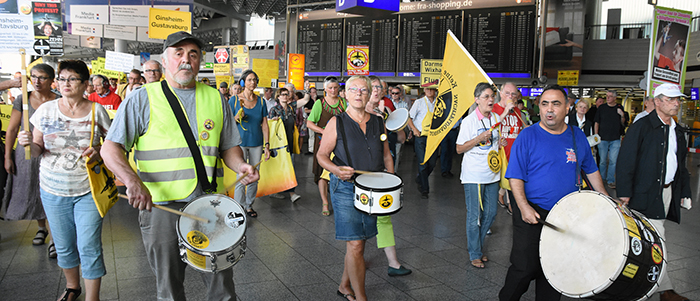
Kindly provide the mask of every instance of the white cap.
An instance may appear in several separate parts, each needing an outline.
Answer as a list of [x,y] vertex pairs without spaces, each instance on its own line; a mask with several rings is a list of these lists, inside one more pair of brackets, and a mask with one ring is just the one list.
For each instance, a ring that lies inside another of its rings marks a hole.
[[665,83],[655,88],[654,93],[654,98],[658,97],[662,95],[669,97],[678,97],[682,96],[688,98],[688,96],[683,94],[680,90],[680,88],[678,85],[667,83]]

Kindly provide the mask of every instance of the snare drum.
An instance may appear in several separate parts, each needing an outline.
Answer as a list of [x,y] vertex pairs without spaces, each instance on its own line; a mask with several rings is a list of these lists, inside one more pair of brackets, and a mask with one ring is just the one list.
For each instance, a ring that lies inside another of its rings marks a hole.
[[564,232],[558,232],[546,227],[542,230],[540,244],[540,257],[543,271],[545,276],[553,287],[564,295],[573,298],[587,298],[603,300],[646,300],[658,289],[661,273],[666,268],[665,251],[665,244],[647,218],[641,214],[620,205],[605,195],[591,191],[582,191],[569,194],[560,200],[548,214],[546,221],[562,228]]
[[387,130],[391,131],[396,132],[403,130],[407,124],[409,117],[409,111],[404,108],[399,108],[391,113],[387,119],[386,119],[385,123]]
[[213,194],[201,196],[192,200],[182,208],[183,212],[199,216],[208,219],[210,223],[206,223],[182,216],[178,220],[176,226],[179,239],[180,256],[183,261],[197,270],[216,273],[232,267],[244,256],[247,247],[245,234],[247,226],[246,216],[242,207],[232,199],[224,195]]
[[384,172],[372,172],[374,173],[363,174],[357,177],[354,181],[354,205],[356,209],[370,215],[388,215],[396,213],[401,209],[403,200],[403,182],[401,178],[395,175]]

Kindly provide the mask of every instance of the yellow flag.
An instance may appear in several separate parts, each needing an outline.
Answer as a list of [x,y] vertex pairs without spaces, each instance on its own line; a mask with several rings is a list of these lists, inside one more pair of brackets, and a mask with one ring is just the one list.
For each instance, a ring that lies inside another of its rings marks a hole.
[[493,83],[484,71],[454,35],[450,30],[448,32],[437,96],[430,129],[427,136],[426,154],[423,164],[429,159],[445,136],[462,117],[474,101],[473,93],[477,83],[484,82]]

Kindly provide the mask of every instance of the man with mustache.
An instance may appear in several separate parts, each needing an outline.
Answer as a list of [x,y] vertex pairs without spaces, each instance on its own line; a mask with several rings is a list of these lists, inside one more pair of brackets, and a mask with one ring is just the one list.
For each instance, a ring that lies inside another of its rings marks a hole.
[[[101,153],[107,166],[126,186],[130,204],[140,210],[139,219],[143,241],[149,263],[156,277],[157,300],[185,300],[184,283],[186,265],[180,258],[176,225],[179,216],[160,210],[151,210],[154,203],[179,211],[190,201],[204,194],[224,191],[223,174],[216,171],[222,167],[217,163],[221,157],[225,164],[238,174],[247,174],[240,183],[247,184],[259,180],[258,170],[243,161],[243,153],[239,146],[241,139],[228,103],[215,88],[197,82],[196,78],[202,57],[203,42],[186,32],[181,31],[168,36],[164,44],[162,60],[165,71],[165,81],[150,83],[132,93],[120,107],[104,143]],[[216,272],[201,274],[206,286],[207,300],[236,300],[232,268]],[[180,105],[189,120],[189,126],[185,125],[185,133],[173,126],[179,122],[168,100],[167,89],[171,94],[171,100]],[[133,145],[139,175],[133,171],[124,154],[125,150],[130,150]],[[197,140],[194,154],[189,150],[185,135],[191,135],[193,140]]]
[[543,274],[539,254],[539,242],[542,226],[537,219],[545,219],[552,208],[561,198],[572,192],[578,190],[576,177],[577,165],[586,173],[594,189],[603,194],[607,195],[603,182],[592,155],[585,134],[577,127],[570,127],[564,122],[568,109],[566,93],[560,86],[554,85],[544,89],[539,104],[541,121],[521,131],[512,146],[509,165],[505,175],[509,180],[515,200],[513,207],[513,240],[510,258],[511,264],[508,270],[504,286],[499,293],[499,300],[519,300],[527,290],[532,280],[536,280],[536,300],[560,300],[561,294],[552,287]]

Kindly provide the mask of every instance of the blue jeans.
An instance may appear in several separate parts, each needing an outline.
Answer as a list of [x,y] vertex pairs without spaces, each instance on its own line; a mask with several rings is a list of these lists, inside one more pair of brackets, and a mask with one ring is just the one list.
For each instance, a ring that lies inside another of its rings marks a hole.
[[431,173],[436,165],[437,156],[434,151],[432,155],[426,163],[422,164],[425,157],[427,138],[428,137],[422,136],[419,137],[415,137],[414,146],[415,152],[417,157],[419,170],[416,180],[422,193],[429,193],[429,183],[428,178]]
[[615,183],[615,172],[616,164],[619,152],[621,140],[617,140],[609,141],[601,141],[598,147],[599,152],[600,156],[599,168],[601,176],[606,183]]
[[440,156],[441,166],[441,173],[451,172],[452,164],[452,159],[456,151],[456,141],[459,131],[459,127],[449,131],[446,135],[442,141],[440,146],[441,150]]
[[83,279],[98,279],[106,274],[104,262],[101,237],[103,220],[99,213],[92,197],[91,193],[75,197],[65,197],[57,196],[40,189],[41,200],[49,223],[51,227],[51,233],[56,249],[58,266],[64,269],[69,269],[81,266]]
[[349,182],[341,180],[333,174],[330,174],[330,180],[329,187],[331,200],[334,211],[334,216],[336,235],[336,240],[352,241],[361,240],[366,240],[377,235],[377,220],[376,216],[371,216],[355,209],[354,204],[354,185]]
[[[486,234],[493,222],[497,212],[497,207],[496,203],[498,199],[499,182],[488,184],[473,184],[469,183],[463,184],[464,188],[467,211],[466,227],[469,256],[471,260],[481,259],[483,255],[482,248]],[[479,194],[481,195],[481,199],[483,206],[483,211],[480,207],[479,200]]]

